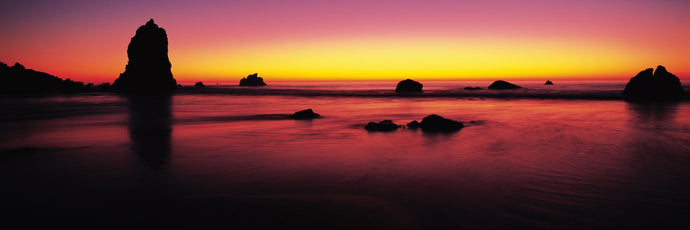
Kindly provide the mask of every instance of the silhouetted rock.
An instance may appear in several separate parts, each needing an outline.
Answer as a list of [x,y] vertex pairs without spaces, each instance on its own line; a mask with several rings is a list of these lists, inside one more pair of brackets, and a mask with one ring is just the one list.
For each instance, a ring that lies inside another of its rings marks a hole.
[[103,83],[97,86],[97,87],[102,90],[105,90],[110,89],[111,85],[110,83]]
[[546,85],[553,85],[553,82],[549,80],[548,80],[543,84]]
[[420,128],[420,123],[418,121],[414,120],[410,122],[409,122],[406,127],[410,129],[415,129]]
[[314,113],[312,109],[308,109],[304,110],[296,112],[292,115],[290,115],[290,118],[299,120],[306,119],[312,119],[321,117],[319,114],[315,113]]
[[27,69],[22,65],[19,63],[15,63],[14,66],[10,67],[14,70],[17,71],[23,71]]
[[645,100],[658,101],[677,100],[682,99],[686,94],[685,90],[682,87],[679,78],[667,71],[665,67],[659,65],[655,71],[651,68],[644,70],[639,73],[628,82],[623,92],[627,97],[627,99],[636,100]]
[[177,83],[171,72],[171,64],[168,57],[168,38],[165,30],[157,26],[151,18],[145,25],[138,28],[134,37],[132,37],[127,50],[128,58],[128,62],[125,70],[113,84],[112,87],[118,90],[130,92],[169,91],[175,90]]
[[71,92],[84,91],[86,88],[85,84],[81,82],[76,82],[69,79],[63,80],[55,76],[43,72],[35,71],[31,69],[26,69],[23,65],[16,63],[11,67],[4,63],[0,63],[0,92],[7,92],[11,93],[20,92]]
[[195,89],[203,89],[205,88],[205,84],[204,86],[203,82],[196,82],[194,86]]
[[257,73],[253,73],[255,74],[248,75],[246,78],[242,78],[240,81],[239,87],[240,86],[264,86],[266,85],[263,80],[264,79],[260,77],[259,78]]
[[432,114],[424,118],[420,124],[422,131],[429,132],[446,132],[455,131],[460,129],[465,126],[460,122],[444,118],[436,114]]
[[488,85],[488,89],[516,89],[523,88],[519,86],[502,80],[500,80],[493,82],[489,87]]
[[397,129],[401,127],[400,126],[392,122],[392,120],[384,120],[378,123],[374,122],[369,122],[364,128],[369,131],[392,131]]
[[420,83],[416,81],[409,79],[405,79],[407,80],[400,81],[397,85],[395,91],[398,92],[422,92],[423,85]]
[[478,87],[465,87],[464,90],[479,90],[482,88]]

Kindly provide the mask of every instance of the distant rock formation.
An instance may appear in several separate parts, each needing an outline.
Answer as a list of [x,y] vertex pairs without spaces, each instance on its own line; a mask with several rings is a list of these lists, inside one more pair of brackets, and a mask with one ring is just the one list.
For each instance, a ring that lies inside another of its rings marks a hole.
[[464,90],[481,90],[481,87],[465,87]]
[[176,89],[177,83],[171,72],[171,64],[168,57],[168,38],[165,30],[157,26],[151,18],[145,25],[138,28],[134,37],[132,37],[127,50],[128,60],[125,70],[113,84],[112,87],[119,91],[134,92],[167,91],[172,91]]
[[553,82],[549,80],[548,80],[543,84],[546,85],[553,85]]
[[423,85],[420,83],[416,81],[409,79],[405,79],[407,80],[400,81],[397,85],[395,91],[398,92],[422,92]]
[[627,97],[627,99],[636,100],[664,101],[669,100],[678,100],[683,98],[686,94],[685,90],[682,87],[679,78],[673,74],[668,72],[664,66],[659,65],[655,71],[651,68],[641,71],[628,82],[623,92]]
[[496,89],[500,90],[505,89],[516,89],[523,88],[519,86],[502,80],[499,80],[494,82],[489,86],[488,85],[488,89]]
[[396,124],[391,121],[393,120],[383,120],[378,123],[374,122],[369,122],[364,128],[369,131],[393,131],[401,127],[401,126]]
[[246,78],[242,78],[240,81],[239,86],[266,86],[266,83],[264,83],[263,78],[260,77],[259,78],[257,73],[253,73],[255,74],[248,75]]
[[457,131],[465,126],[460,122],[444,118],[436,114],[432,114],[422,119],[424,120],[418,124],[422,131],[429,132],[446,132]]
[[23,65],[16,63],[11,67],[4,63],[0,62],[0,92],[12,93],[19,92],[73,92],[84,91],[93,87],[93,84],[86,85],[81,82],[75,82],[69,79],[63,80],[55,76],[42,72],[37,71],[30,69],[26,69]]
[[204,86],[203,82],[199,81],[200,82],[196,82],[194,86],[194,89],[203,89],[205,88],[205,84]]
[[307,109],[305,110],[304,110],[296,112],[292,115],[290,115],[290,118],[298,120],[311,119],[317,118],[321,117],[320,114],[314,113],[312,109]]

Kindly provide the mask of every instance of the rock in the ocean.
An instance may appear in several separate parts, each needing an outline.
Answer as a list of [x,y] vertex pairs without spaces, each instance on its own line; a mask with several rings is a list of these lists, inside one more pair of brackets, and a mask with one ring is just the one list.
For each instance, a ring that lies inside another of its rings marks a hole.
[[460,122],[444,118],[436,114],[432,114],[424,118],[420,124],[422,131],[429,132],[446,132],[457,131],[465,126]]
[[318,113],[314,113],[312,109],[307,109],[305,110],[304,110],[296,112],[292,115],[290,115],[290,118],[298,120],[308,119],[312,119],[321,117]]
[[165,30],[157,26],[151,18],[145,25],[138,28],[134,37],[132,37],[127,50],[128,60],[125,70],[112,85],[116,90],[130,92],[134,91],[138,92],[161,91],[172,91],[176,89],[177,83],[171,72],[171,64],[168,57],[168,38]]
[[489,87],[488,85],[488,89],[516,89],[523,88],[519,86],[502,80],[500,80],[493,82]]
[[257,73],[253,73],[255,74],[248,75],[246,78],[242,78],[240,81],[239,86],[264,86],[266,85],[263,80],[264,79],[260,77],[259,78]]
[[639,73],[628,82],[623,92],[627,97],[627,99],[636,100],[662,101],[673,100],[678,100],[683,98],[686,96],[686,92],[682,87],[679,78],[673,74],[668,72],[664,66],[659,65],[655,71],[651,68],[644,70]]
[[392,131],[397,129],[401,127],[398,125],[392,122],[392,120],[384,120],[378,123],[374,122],[369,122],[364,128],[369,131]]
[[548,80],[543,84],[546,85],[553,85],[553,82],[549,80]]
[[420,127],[420,123],[418,121],[414,120],[410,122],[409,122],[406,127],[409,129],[416,129]]
[[464,90],[481,90],[481,87],[465,87]]
[[397,85],[395,91],[398,92],[422,92],[423,85],[420,83],[416,81],[409,79],[405,79],[407,80],[400,81]]
[[204,86],[203,82],[199,81],[201,82],[196,82],[194,86],[194,89],[203,89],[205,88],[205,84]]

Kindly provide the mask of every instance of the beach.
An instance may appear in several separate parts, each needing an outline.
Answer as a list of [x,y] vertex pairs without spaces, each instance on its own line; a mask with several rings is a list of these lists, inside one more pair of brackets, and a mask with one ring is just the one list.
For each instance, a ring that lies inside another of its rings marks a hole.
[[[22,97],[2,96],[3,115],[0,121],[0,166],[6,215],[28,226],[45,224],[26,220],[45,219],[67,223],[111,223],[115,226],[191,227],[198,226],[255,227],[380,227],[442,228],[505,227],[555,228],[688,226],[690,214],[690,154],[690,102],[638,103],[625,102],[619,94],[626,82],[558,82],[550,88],[536,82],[516,82],[527,90],[495,92],[484,89],[473,94],[462,90],[466,86],[487,87],[485,82],[453,82],[425,83],[424,93],[400,96],[392,92],[395,82],[279,83],[263,88],[241,88],[220,85],[211,93],[187,91],[170,96],[122,96],[111,93],[92,93]],[[467,126],[456,132],[432,133],[403,128],[390,132],[368,132],[363,127],[370,121],[391,120],[400,125],[432,114],[462,122]],[[285,116],[310,107],[323,118],[293,121]]]

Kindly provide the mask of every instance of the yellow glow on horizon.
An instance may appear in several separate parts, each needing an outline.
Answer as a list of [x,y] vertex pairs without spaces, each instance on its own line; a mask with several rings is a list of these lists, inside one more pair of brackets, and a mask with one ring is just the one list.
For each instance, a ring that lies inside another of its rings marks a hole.
[[630,49],[604,44],[574,43],[528,40],[478,40],[426,39],[422,38],[410,39],[380,39],[339,40],[270,44],[254,47],[214,47],[186,51],[182,50],[170,55],[173,62],[173,71],[176,76],[193,77],[232,81],[253,73],[276,80],[327,80],[331,79],[356,80],[416,78],[421,79],[473,79],[496,78],[509,79],[522,78],[572,76],[593,77],[623,75],[628,75],[649,64]]

